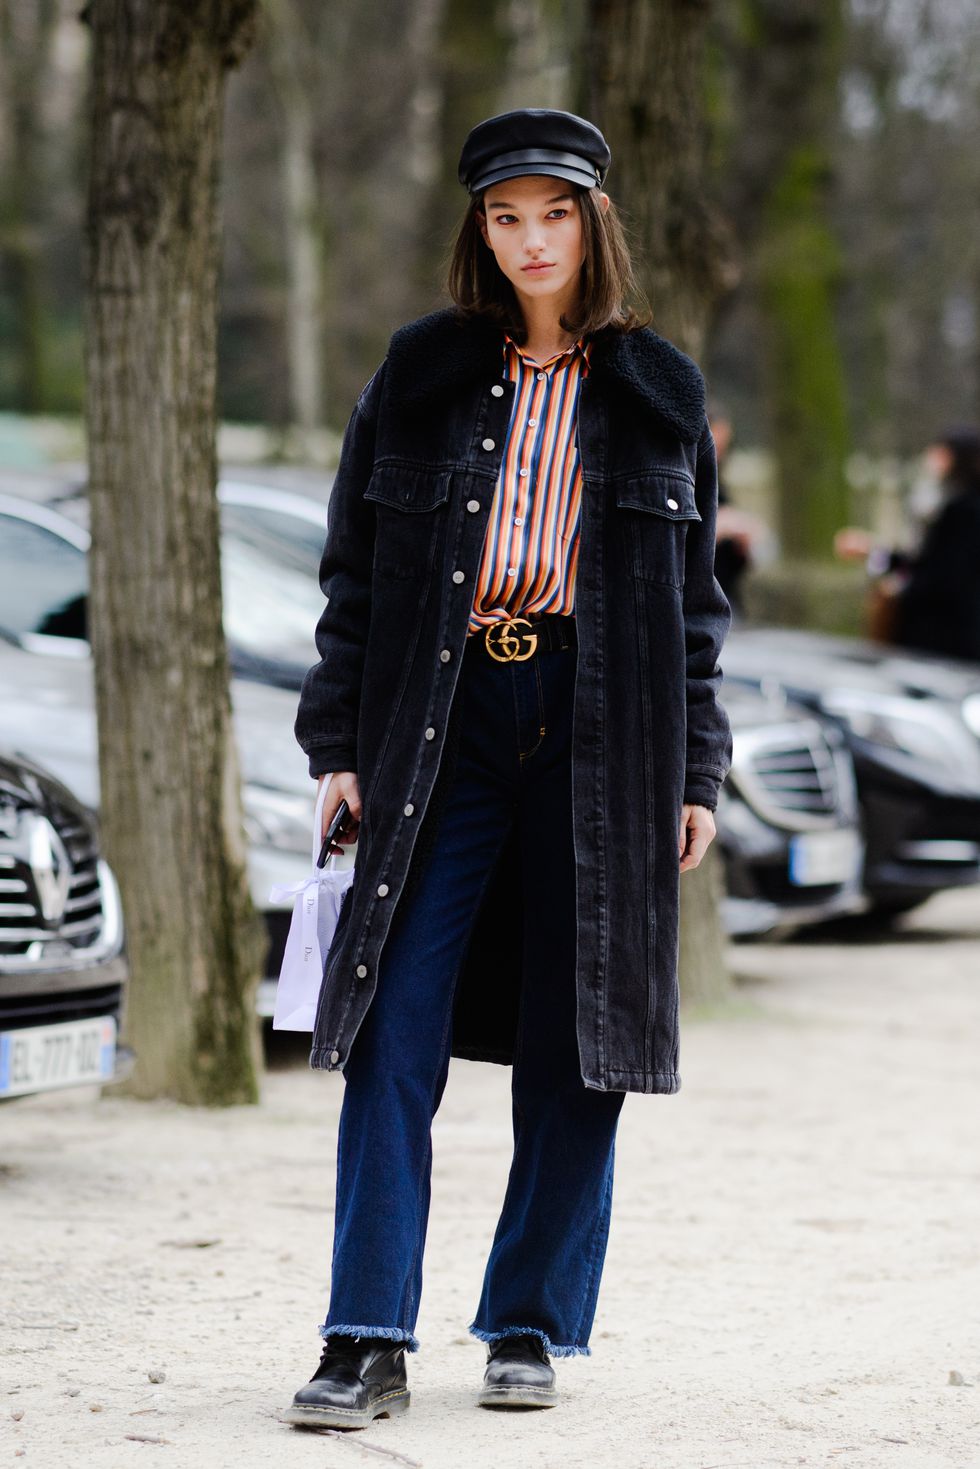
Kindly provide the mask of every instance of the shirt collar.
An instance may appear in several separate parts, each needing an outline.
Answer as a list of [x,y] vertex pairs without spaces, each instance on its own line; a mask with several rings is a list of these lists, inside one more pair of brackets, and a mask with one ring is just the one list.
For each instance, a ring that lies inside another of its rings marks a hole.
[[[569,348],[549,360],[553,366],[562,365],[566,360],[574,356],[580,356],[583,360],[585,367],[588,368],[592,350],[594,343],[592,338],[579,337]],[[540,368],[541,364],[535,364],[525,354],[520,345],[515,342],[509,333],[504,331],[503,353],[506,361],[508,348],[512,346],[523,362],[530,367]]]

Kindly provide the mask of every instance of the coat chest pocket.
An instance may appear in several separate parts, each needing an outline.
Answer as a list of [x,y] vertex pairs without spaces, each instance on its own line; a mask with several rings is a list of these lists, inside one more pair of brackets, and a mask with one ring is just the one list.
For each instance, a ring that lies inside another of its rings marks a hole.
[[682,474],[652,471],[645,474],[623,478],[614,485],[616,508],[631,573],[637,578],[679,587],[683,585],[686,541],[689,526],[702,520],[696,504],[694,482]]
[[389,463],[375,467],[364,494],[364,499],[374,502],[376,509],[376,527],[373,570],[380,576],[397,579],[416,579],[424,577],[431,568],[440,526],[445,516],[452,471],[436,470],[412,465]]

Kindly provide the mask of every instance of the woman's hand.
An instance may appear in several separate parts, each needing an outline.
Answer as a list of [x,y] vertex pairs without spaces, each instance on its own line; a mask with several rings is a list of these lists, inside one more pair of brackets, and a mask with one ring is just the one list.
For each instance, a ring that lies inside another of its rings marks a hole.
[[681,830],[679,840],[680,872],[697,867],[716,833],[713,813],[707,808],[699,805],[685,804],[682,808]]
[[321,775],[318,779],[318,794],[324,780],[329,780],[330,784],[323,803],[321,830],[321,843],[325,838],[329,826],[343,799],[347,800],[351,814],[345,829],[337,835],[331,853],[340,852],[341,847],[335,843],[346,845],[356,842],[362,810],[357,774],[353,772],[336,772],[329,776]]

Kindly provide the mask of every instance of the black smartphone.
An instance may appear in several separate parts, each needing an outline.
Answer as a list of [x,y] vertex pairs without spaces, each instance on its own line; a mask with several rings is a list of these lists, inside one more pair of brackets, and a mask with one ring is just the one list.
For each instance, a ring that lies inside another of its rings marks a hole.
[[345,829],[347,821],[350,815],[350,809],[346,799],[342,799],[326,833],[316,864],[318,868],[324,867],[331,848],[337,835]]

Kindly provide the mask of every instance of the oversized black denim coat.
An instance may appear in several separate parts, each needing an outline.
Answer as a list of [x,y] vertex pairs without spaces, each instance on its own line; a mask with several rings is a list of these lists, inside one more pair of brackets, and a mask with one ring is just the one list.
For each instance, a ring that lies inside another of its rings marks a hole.
[[[577,1027],[582,1084],[602,1090],[672,1093],[678,1089],[678,846],[683,802],[714,808],[731,760],[731,731],[720,696],[720,656],[732,609],[713,573],[717,487],[715,448],[706,418],[704,377],[695,363],[652,329],[598,333],[580,394],[578,440],[583,479],[575,605],[578,645],[572,740],[573,827],[577,872]],[[310,772],[357,771],[363,806],[354,873],[324,967],[311,1054],[314,1069],[342,1069],[374,992],[382,950],[398,905],[410,896],[452,778],[458,729],[454,701],[485,534],[513,405],[514,383],[504,378],[500,328],[446,308],[397,329],[349,419],[329,506],[320,580],[328,601],[315,631],[320,661],[305,675],[295,733],[310,760]],[[492,877],[460,972],[453,1021],[453,1055],[510,1063],[520,996],[523,910],[515,845],[508,840]]]

